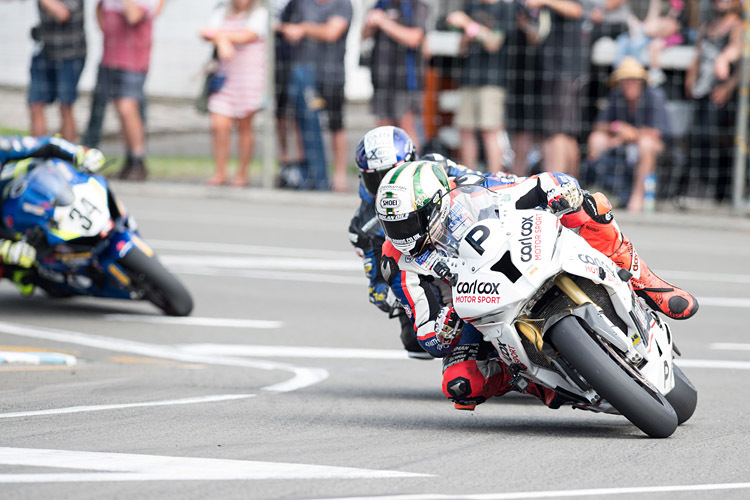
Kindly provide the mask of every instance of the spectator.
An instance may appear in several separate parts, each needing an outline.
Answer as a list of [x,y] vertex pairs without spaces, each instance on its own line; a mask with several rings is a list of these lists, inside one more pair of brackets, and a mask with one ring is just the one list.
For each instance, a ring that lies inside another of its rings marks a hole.
[[[92,94],[89,113],[89,121],[83,136],[82,141],[83,145],[94,148],[98,147],[101,140],[102,131],[106,109],[108,101],[107,80],[98,78],[101,73],[98,73],[95,87]],[[146,126],[146,97],[144,94],[139,102],[139,110],[144,127]],[[164,6],[166,0],[159,0],[159,5],[154,14],[154,18],[160,14]]]
[[288,140],[290,130],[296,139],[295,143],[297,154],[301,154],[303,150],[298,129],[294,122],[294,113],[293,104],[290,100],[288,91],[292,58],[292,47],[284,38],[279,29],[283,24],[289,22],[294,2],[300,0],[276,0],[272,2],[275,34],[274,38],[275,56],[274,63],[275,81],[276,126],[279,151],[279,160],[282,170],[288,166],[300,163],[300,159],[289,152],[292,146]]
[[238,124],[239,170],[231,185],[238,187],[248,186],[248,169],[252,159],[254,143],[252,120],[254,115],[262,106],[266,81],[266,40],[269,13],[260,6],[260,0],[232,0],[226,7],[221,6],[208,27],[200,32],[203,38],[214,43],[220,63],[218,72],[225,78],[221,88],[210,96],[207,107],[211,115],[215,172],[207,183],[213,186],[222,185],[227,181],[226,166],[230,152],[230,137],[233,124]]
[[424,71],[421,47],[425,34],[428,11],[427,5],[422,0],[379,0],[366,16],[362,33],[362,39],[374,38],[371,69],[371,75],[374,91],[371,103],[373,113],[378,117],[378,126],[399,126],[414,140],[415,146],[419,150],[419,135],[417,130],[416,121],[421,112],[421,104],[424,85],[423,78]]
[[328,117],[328,127],[331,131],[334,167],[333,191],[347,192],[346,168],[347,164],[347,145],[343,122],[344,86],[345,80],[344,61],[346,46],[346,38],[352,17],[352,6],[350,0],[305,0],[292,3],[291,22],[283,24],[280,29],[285,39],[293,45],[290,97],[295,101],[295,112],[302,136],[306,162],[309,166],[311,187],[318,189],[328,189],[327,168],[318,119],[318,111],[325,109]]
[[525,0],[525,7],[533,11],[544,8],[549,11],[551,21],[548,35],[541,45],[543,87],[542,92],[544,113],[543,127],[544,141],[543,146],[544,170],[565,173],[574,176],[578,175],[579,154],[577,141],[581,124],[581,114],[580,97],[584,67],[588,60],[587,47],[581,38],[583,10],[580,0]]
[[733,144],[736,109],[736,88],[739,81],[739,69],[732,70],[731,65],[740,57],[742,44],[742,23],[739,0],[712,0],[711,18],[700,26],[696,47],[696,57],[686,73],[685,86],[686,95],[694,100],[694,114],[690,140],[691,149],[690,153],[692,164],[699,169],[699,177],[715,187],[714,197],[720,202],[731,196]]
[[655,171],[659,155],[663,152],[671,131],[666,109],[666,97],[662,89],[646,86],[648,72],[634,57],[626,57],[612,75],[612,81],[616,86],[609,95],[607,106],[600,112],[588,141],[588,162],[585,174],[587,183],[604,184],[626,205],[628,211],[639,212],[643,210],[645,189],[644,182],[647,176]]
[[466,54],[461,71],[461,97],[459,110],[456,117],[456,123],[460,131],[461,143],[459,152],[461,163],[472,169],[476,167],[478,152],[476,134],[479,130],[487,161],[487,168],[491,173],[503,170],[503,153],[499,139],[505,124],[505,106],[507,79],[508,57],[504,44],[507,34],[513,30],[516,22],[515,4],[499,0],[471,0],[464,11],[450,13],[447,19],[448,24],[463,31],[461,46]]
[[657,86],[665,82],[666,78],[661,68],[660,54],[665,47],[682,43],[684,39],[680,33],[682,25],[682,20],[686,14],[684,0],[670,0],[668,11],[662,15],[661,10],[661,0],[649,0],[649,7],[645,18],[642,22],[632,15],[628,18],[629,32],[621,34],[617,39],[617,49],[613,65],[618,66],[624,57],[629,56],[635,57],[644,65],[649,67],[649,84]]
[[144,162],[145,150],[145,134],[139,104],[143,99],[143,89],[149,66],[152,38],[153,20],[160,7],[161,0],[101,0],[97,6],[97,18],[103,33],[103,53],[98,76],[107,100],[112,100],[121,122],[123,139],[126,147],[126,160],[118,178],[142,181],[148,176]]
[[47,134],[45,114],[45,105],[58,101],[61,119],[61,135],[68,141],[75,142],[77,134],[73,111],[73,105],[77,98],[77,85],[86,60],[86,40],[84,26],[84,9],[83,0],[38,0],[40,22],[32,31],[32,36],[37,43],[31,63],[28,99],[31,123],[31,134],[35,136],[43,136]]
[[628,22],[632,15],[629,4],[629,0],[584,0],[583,3],[587,18],[591,24],[591,43],[602,37],[609,37],[614,39],[628,29]]

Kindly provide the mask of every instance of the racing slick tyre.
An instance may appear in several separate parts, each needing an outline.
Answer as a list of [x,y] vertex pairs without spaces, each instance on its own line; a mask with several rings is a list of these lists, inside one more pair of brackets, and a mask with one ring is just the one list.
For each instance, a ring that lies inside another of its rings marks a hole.
[[692,417],[697,405],[697,390],[678,366],[673,365],[673,370],[675,385],[673,389],[666,396],[666,398],[675,410],[678,418],[678,425],[681,425]]
[[651,437],[664,438],[674,433],[678,424],[678,418],[673,408],[661,393],[637,375],[631,372],[620,359],[615,359],[617,355],[587,333],[574,316],[567,316],[552,326],[548,334],[548,339],[565,359],[586,381],[593,389],[638,428]]
[[133,248],[126,256],[119,260],[120,265],[125,268],[134,284],[135,288],[143,291],[143,298],[149,301],[161,309],[167,314],[173,316],[186,316],[190,314],[193,308],[193,301],[189,292],[177,278],[164,268],[162,264],[154,257],[149,257],[137,248]]

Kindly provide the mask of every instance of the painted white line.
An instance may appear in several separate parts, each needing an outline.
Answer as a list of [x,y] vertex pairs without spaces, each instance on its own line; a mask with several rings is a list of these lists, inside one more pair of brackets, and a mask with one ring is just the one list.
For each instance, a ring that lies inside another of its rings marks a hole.
[[316,500],[515,500],[545,498],[555,498],[601,496],[636,494],[669,493],[699,491],[719,491],[745,489],[750,489],[750,483],[727,483],[667,486],[609,488],[569,490],[517,492],[476,494],[410,494],[375,496],[341,497]]
[[236,270],[212,268],[205,267],[205,262],[203,267],[193,267],[169,266],[170,271],[181,274],[192,275],[224,277],[239,278],[262,279],[277,281],[290,281],[350,285],[354,285],[360,287],[367,286],[367,279],[363,274],[356,277],[344,276],[329,274],[297,273],[291,273],[263,271]]
[[361,359],[384,360],[394,360],[409,359],[405,350],[366,349],[310,347],[298,346],[216,344],[186,344],[177,346],[187,352],[208,355],[228,355],[254,357],[312,358],[324,359]]
[[72,355],[62,353],[48,352],[12,351],[0,351],[0,364],[19,364],[32,365],[36,366],[49,364],[58,365],[72,366],[77,364],[77,358]]
[[710,348],[717,350],[740,350],[744,351],[746,350],[750,350],[750,344],[744,343],[714,343],[710,344]]
[[286,229],[296,231],[300,230],[336,233],[340,235],[346,230],[344,225],[332,222],[327,222],[323,220],[301,219],[297,217],[279,218],[273,219],[269,217],[252,218],[244,216],[232,216],[225,213],[220,217],[213,215],[204,215],[193,213],[188,215],[175,212],[162,212],[156,213],[147,211],[146,213],[137,215],[137,221],[145,220],[167,222],[173,222],[185,224],[204,224],[212,226],[226,226],[234,228],[241,227],[248,227],[255,228],[268,227],[280,230]]
[[208,255],[161,255],[160,260],[169,267],[176,266],[188,267],[195,266],[217,268],[240,269],[257,269],[266,270],[270,269],[287,270],[339,271],[362,271],[362,263],[353,258],[345,259],[320,259],[265,257],[243,257]]
[[304,256],[308,258],[323,258],[343,260],[351,260],[355,255],[353,250],[347,251],[323,250],[319,249],[282,247],[219,243],[215,242],[204,242],[149,239],[148,243],[158,250],[175,250],[208,252],[265,255],[277,257],[281,256],[296,257]]
[[671,270],[660,270],[659,274],[671,280],[709,281],[714,282],[736,283],[749,284],[750,282],[750,275],[744,274],[716,273],[685,271]]
[[733,308],[746,308],[750,309],[750,298],[724,297],[699,297],[698,302],[700,306],[726,307]]
[[427,475],[404,472],[299,464],[222,459],[160,456],[153,455],[16,448],[0,448],[0,464],[9,465],[77,469],[100,472],[66,473],[38,473],[0,474],[0,483],[100,482],[111,481],[190,481],[309,479],[370,479],[431,477]]
[[172,346],[152,344],[69,331],[43,328],[5,322],[0,322],[0,332],[8,334],[87,346],[110,351],[133,353],[153,357],[195,363],[243,367],[265,370],[280,370],[292,372],[294,377],[284,382],[261,388],[262,390],[274,392],[288,392],[303,388],[320,382],[328,378],[328,372],[320,368],[297,367],[289,364],[257,360],[250,360],[226,356],[212,356],[188,353]]
[[196,317],[179,317],[156,315],[124,314],[107,314],[103,316],[107,320],[126,322],[138,322],[158,324],[171,324],[183,326],[207,326],[212,327],[235,328],[274,329],[283,327],[283,322],[278,321],[238,319]]
[[700,368],[727,369],[746,370],[750,370],[750,362],[740,361],[710,360],[695,360],[679,358],[676,362],[677,365],[681,367]]
[[194,404],[228,401],[255,397],[255,394],[228,394],[226,395],[218,395],[148,402],[85,406],[81,406],[53,409],[33,411],[0,413],[0,418],[13,418],[20,417],[52,415],[111,410],[129,408]]

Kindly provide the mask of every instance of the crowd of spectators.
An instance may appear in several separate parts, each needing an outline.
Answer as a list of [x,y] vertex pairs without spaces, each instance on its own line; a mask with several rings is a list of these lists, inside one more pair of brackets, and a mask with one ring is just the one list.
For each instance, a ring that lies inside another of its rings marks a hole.
[[[608,189],[621,204],[634,212],[643,209],[644,179],[675,163],[670,152],[680,145],[671,132],[669,101],[689,102],[694,113],[685,143],[684,177],[702,180],[707,194],[723,201],[729,195],[742,25],[739,0],[376,0],[365,1],[359,37],[368,49],[373,92],[370,107],[378,125],[398,125],[411,136],[421,152],[448,152],[470,168],[527,175],[541,169],[568,173]],[[240,169],[231,184],[248,185],[248,165],[253,152],[252,116],[263,107],[268,16],[272,18],[275,53],[275,98],[281,178],[291,187],[346,191],[349,150],[345,130],[345,54],[355,9],[351,0],[230,0],[221,4],[214,19],[199,34],[214,46],[218,69],[213,74],[207,108],[211,116],[215,170],[209,185],[226,183],[231,129],[237,126]],[[104,36],[104,49],[84,143],[96,146],[101,132],[101,116],[107,103],[112,101],[121,121],[127,159],[119,177],[138,180],[146,178],[144,133],[145,99],[142,88],[149,66],[153,21],[164,5],[164,0],[99,0],[96,16]],[[33,135],[46,134],[43,106],[59,100],[64,137],[76,139],[71,109],[86,52],[82,0],[39,0],[40,22],[33,35],[40,41],[32,59],[29,98]],[[434,126],[436,93],[425,93],[426,81],[439,89],[458,89],[458,103],[448,117],[460,134],[456,145],[442,144]],[[453,32],[461,37],[453,54],[429,39],[435,31]],[[593,63],[592,51],[602,39],[612,40],[606,62]],[[665,49],[675,46],[693,48],[675,60]],[[283,174],[292,167],[297,174],[293,182]],[[330,155],[324,131],[330,131]],[[329,181],[329,157],[334,173]]]

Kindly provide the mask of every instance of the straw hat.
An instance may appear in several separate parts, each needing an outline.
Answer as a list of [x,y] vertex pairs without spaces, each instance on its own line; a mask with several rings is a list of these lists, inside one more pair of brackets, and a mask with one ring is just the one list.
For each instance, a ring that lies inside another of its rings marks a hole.
[[648,73],[642,65],[632,56],[628,56],[623,58],[620,64],[612,73],[610,77],[610,85],[615,85],[625,79],[640,79],[646,81],[648,78]]

